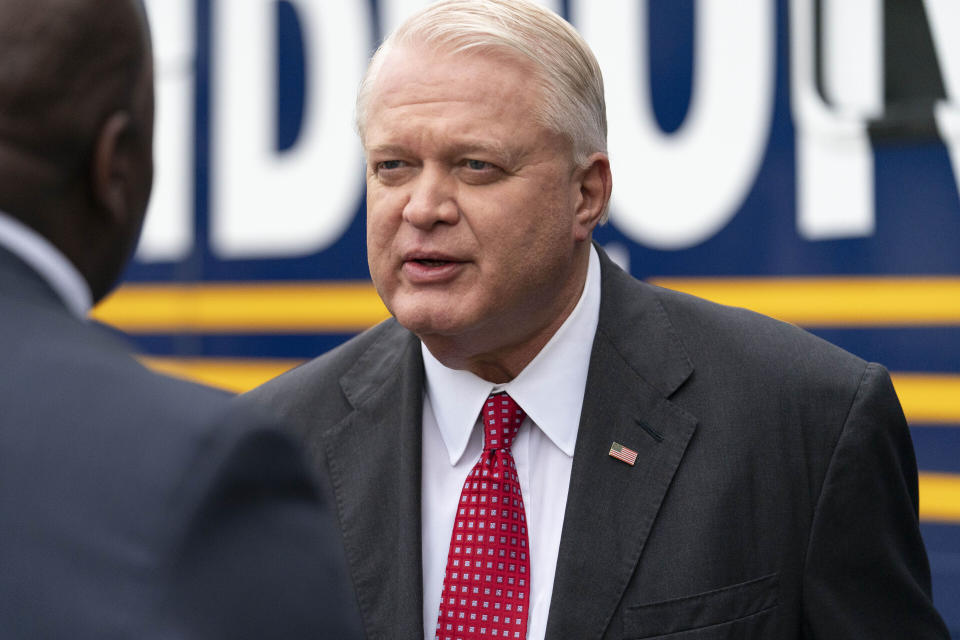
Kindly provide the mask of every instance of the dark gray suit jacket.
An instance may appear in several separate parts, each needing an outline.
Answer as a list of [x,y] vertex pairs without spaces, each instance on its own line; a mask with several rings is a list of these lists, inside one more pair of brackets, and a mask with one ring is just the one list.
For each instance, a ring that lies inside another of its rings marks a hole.
[[129,356],[124,346],[104,329],[73,317],[43,279],[6,250],[0,249],[0,620],[0,639],[90,638],[105,639],[196,638],[352,638],[360,635],[335,525],[295,444],[274,422],[212,390],[151,373]]
[[[947,639],[947,632],[931,603],[928,563],[918,529],[916,467],[909,433],[887,373],[789,324],[637,282],[601,254],[603,295],[572,471],[547,632],[550,640],[581,640],[623,638],[715,639]],[[297,426],[319,468],[331,478],[351,572],[368,638],[413,638],[422,636],[420,485],[421,420],[424,374],[418,339],[391,320],[252,392],[253,397],[281,411]],[[607,455],[613,440],[639,452],[634,468]]]

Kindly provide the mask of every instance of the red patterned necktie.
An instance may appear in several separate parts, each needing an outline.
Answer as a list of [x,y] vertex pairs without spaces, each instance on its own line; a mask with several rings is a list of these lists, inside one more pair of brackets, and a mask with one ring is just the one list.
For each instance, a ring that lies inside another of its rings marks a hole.
[[484,449],[479,460],[468,475],[462,491],[449,549],[436,634],[437,640],[473,640],[483,638],[526,639],[529,593],[528,538],[524,508],[514,460],[510,448],[526,414],[507,393],[497,393],[488,397],[482,413],[484,432]]

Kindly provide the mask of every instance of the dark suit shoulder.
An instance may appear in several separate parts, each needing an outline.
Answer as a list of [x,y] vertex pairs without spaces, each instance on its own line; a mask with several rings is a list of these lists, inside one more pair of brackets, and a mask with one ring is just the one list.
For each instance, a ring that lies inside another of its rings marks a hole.
[[[164,599],[178,612],[165,620],[176,626],[188,620],[230,630],[242,622],[259,638],[274,609],[289,625],[313,624],[308,634],[291,633],[288,637],[317,637],[324,619],[336,622],[346,606],[336,578],[324,586],[340,565],[320,566],[336,556],[314,541],[335,536],[300,452],[274,419],[220,391],[156,374],[131,356],[122,340],[93,324],[74,318],[54,300],[23,301],[0,296],[0,348],[6,355],[0,366],[4,384],[0,386],[0,448],[4,460],[0,467],[0,536],[5,542],[0,554],[0,625],[10,637],[93,637],[85,632],[98,628],[98,637],[148,637],[164,633],[157,620]],[[322,612],[296,592],[305,584],[331,606]],[[193,603],[183,603],[176,594],[198,585]],[[243,632],[201,637],[252,637]],[[194,606],[188,618],[180,606]],[[291,586],[284,592],[279,588],[283,579]]]
[[[804,425],[802,436],[811,449],[829,451],[838,439],[868,370],[866,361],[796,326],[745,309],[725,306],[674,291],[655,289],[655,293],[676,331],[695,368],[679,398],[700,399],[723,394],[725,401],[771,414],[794,418],[775,422],[778,428],[788,428],[792,425]],[[699,415],[710,415],[709,404],[700,404],[694,410]]]
[[629,365],[652,386],[668,397],[681,388],[710,382],[718,389],[742,389],[750,393],[762,388],[795,397],[815,388],[842,389],[848,404],[868,363],[796,326],[745,309],[726,306],[687,294],[647,284],[624,272],[601,253],[602,293],[598,337],[608,339]]
[[650,287],[682,338],[684,345],[691,354],[707,352],[729,356],[729,364],[748,364],[761,367],[766,363],[781,368],[800,367],[805,370],[840,369],[844,372],[862,372],[866,364],[864,360],[820,338],[797,326],[742,308],[722,305],[684,293],[657,287]]
[[[389,377],[395,375],[405,356],[420,345],[417,338],[391,318],[362,333],[327,353],[323,354],[245,394],[243,398],[267,407],[292,422],[297,431],[304,431],[320,417],[325,422],[335,421],[360,404]],[[315,415],[318,410],[323,412],[322,416]]]
[[[603,294],[597,340],[607,339],[639,376],[699,422],[697,442],[752,442],[751,446],[780,447],[809,453],[810,492],[816,494],[827,464],[869,371],[867,362],[795,326],[745,309],[720,305],[697,297],[640,282],[606,260],[603,273]],[[891,417],[891,424],[902,425],[901,414]],[[885,377],[881,366],[874,366]]]
[[[245,440],[271,431],[281,437],[278,425],[257,410],[232,406],[227,393],[152,372],[128,353],[123,343],[99,328],[65,315],[26,312],[30,320],[0,341],[0,347],[15,342],[1,368],[5,382],[0,391],[0,400],[5,408],[0,439],[12,458],[3,473],[8,489],[22,483],[34,496],[46,492],[47,501],[33,501],[28,508],[37,512],[76,511],[76,518],[110,527],[115,513],[142,511],[144,517],[130,520],[132,535],[156,541],[171,530],[166,524],[175,521],[176,509],[187,508],[184,487],[201,487],[200,475],[213,474],[220,461]],[[38,479],[29,470],[39,465],[51,471]],[[163,505],[166,510],[141,509],[146,503]]]

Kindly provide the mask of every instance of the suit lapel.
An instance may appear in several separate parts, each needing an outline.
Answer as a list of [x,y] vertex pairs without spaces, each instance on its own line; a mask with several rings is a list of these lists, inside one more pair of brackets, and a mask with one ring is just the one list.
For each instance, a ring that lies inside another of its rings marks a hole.
[[[693,369],[651,287],[638,283],[611,264],[601,251],[603,289],[599,325],[594,344],[573,465],[546,635],[547,639],[602,637],[632,576],[662,502],[696,426],[696,420],[667,399],[689,376]],[[607,455],[614,441],[638,452],[634,467]]]
[[[354,411],[328,431],[318,435],[328,468],[339,511],[347,556],[367,634],[371,638],[419,637],[422,633],[421,492],[421,426],[423,371],[417,340],[405,331],[374,344],[341,380],[341,385]],[[407,343],[397,349],[397,339]]]

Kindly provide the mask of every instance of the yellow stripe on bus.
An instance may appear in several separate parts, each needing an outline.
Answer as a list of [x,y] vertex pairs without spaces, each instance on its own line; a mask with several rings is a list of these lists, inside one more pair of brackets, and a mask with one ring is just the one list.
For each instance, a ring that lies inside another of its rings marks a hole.
[[947,425],[960,425],[960,374],[892,373],[893,382],[908,420],[912,424]]
[[184,284],[134,284],[122,286],[93,310],[92,314],[96,319],[132,333],[195,332],[199,333],[314,332],[359,332],[387,318],[388,313],[372,285],[367,282],[338,282],[321,284],[302,283]]
[[682,278],[666,277],[649,279],[654,284],[682,291],[723,304],[748,308],[801,326],[825,328],[831,327],[960,326],[960,277],[893,277],[865,276],[861,277],[840,277]]
[[923,472],[919,476],[919,512],[921,520],[929,522],[940,522],[956,524],[960,524],[960,475],[956,474]]
[[210,358],[187,358],[143,356],[139,360],[152,369],[162,373],[238,393],[247,391],[304,362],[298,359],[266,359]]

